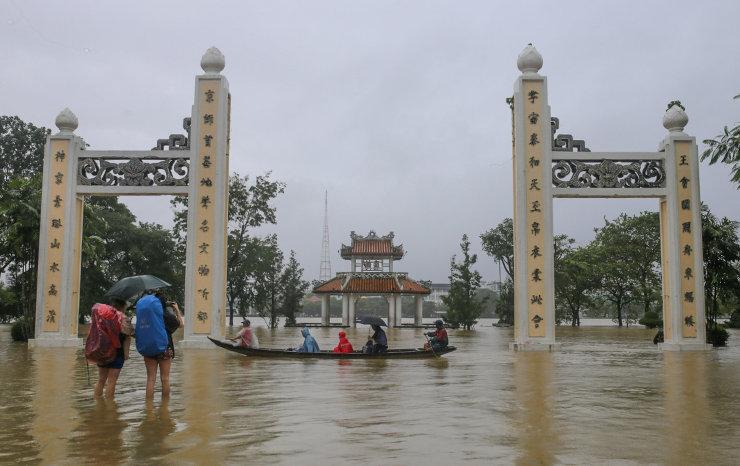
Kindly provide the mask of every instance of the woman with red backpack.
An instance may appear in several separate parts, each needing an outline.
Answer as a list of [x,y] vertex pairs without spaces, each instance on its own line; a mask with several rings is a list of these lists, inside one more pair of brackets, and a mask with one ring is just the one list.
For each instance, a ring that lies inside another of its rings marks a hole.
[[133,331],[130,320],[123,314],[127,306],[126,301],[118,298],[111,298],[112,306],[98,303],[93,306],[91,324],[85,348],[85,353],[87,360],[97,363],[99,377],[94,389],[94,396],[101,397],[105,388],[105,396],[111,399],[114,395],[117,381],[124,363],[128,356],[128,348]]

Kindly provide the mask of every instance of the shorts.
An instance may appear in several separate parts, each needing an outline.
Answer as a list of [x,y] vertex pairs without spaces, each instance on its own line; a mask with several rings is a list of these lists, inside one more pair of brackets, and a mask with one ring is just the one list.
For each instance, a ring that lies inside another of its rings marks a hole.
[[98,367],[102,368],[115,369],[120,369],[123,367],[124,363],[124,358],[123,354],[117,354],[115,359],[111,362],[107,364],[103,365],[98,364]]
[[150,358],[151,359],[155,359],[160,361],[163,360],[170,360],[174,358],[174,353],[173,349],[168,347],[164,352]]

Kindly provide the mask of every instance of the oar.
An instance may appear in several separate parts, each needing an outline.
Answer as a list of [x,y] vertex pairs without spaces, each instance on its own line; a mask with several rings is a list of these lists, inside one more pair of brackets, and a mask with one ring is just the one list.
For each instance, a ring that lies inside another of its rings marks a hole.
[[437,354],[428,336],[427,336],[425,332],[424,335],[426,339],[429,344],[430,348],[435,356],[436,357],[442,357],[438,354]]

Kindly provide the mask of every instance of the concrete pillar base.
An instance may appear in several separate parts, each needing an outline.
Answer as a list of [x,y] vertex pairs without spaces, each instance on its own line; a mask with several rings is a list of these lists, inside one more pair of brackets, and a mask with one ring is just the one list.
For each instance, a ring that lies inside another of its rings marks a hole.
[[60,348],[64,347],[69,348],[78,348],[84,345],[82,338],[39,338],[35,339],[28,339],[28,348],[41,347],[55,347]]
[[660,350],[665,351],[679,352],[696,351],[708,351],[712,349],[712,345],[695,342],[668,343],[667,343],[663,342],[658,345]]
[[515,352],[543,351],[550,351],[548,352],[558,351],[560,348],[560,344],[553,341],[547,342],[535,342],[519,343],[513,342],[509,344],[509,350]]

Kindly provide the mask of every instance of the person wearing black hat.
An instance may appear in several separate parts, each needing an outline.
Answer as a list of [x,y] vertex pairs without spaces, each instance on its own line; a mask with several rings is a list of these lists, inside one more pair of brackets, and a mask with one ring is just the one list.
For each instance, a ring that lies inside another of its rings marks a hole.
[[447,333],[442,320],[435,320],[436,331],[426,333],[426,335],[430,337],[429,341],[424,347],[428,349],[431,347],[435,351],[439,351],[447,347],[449,342]]

